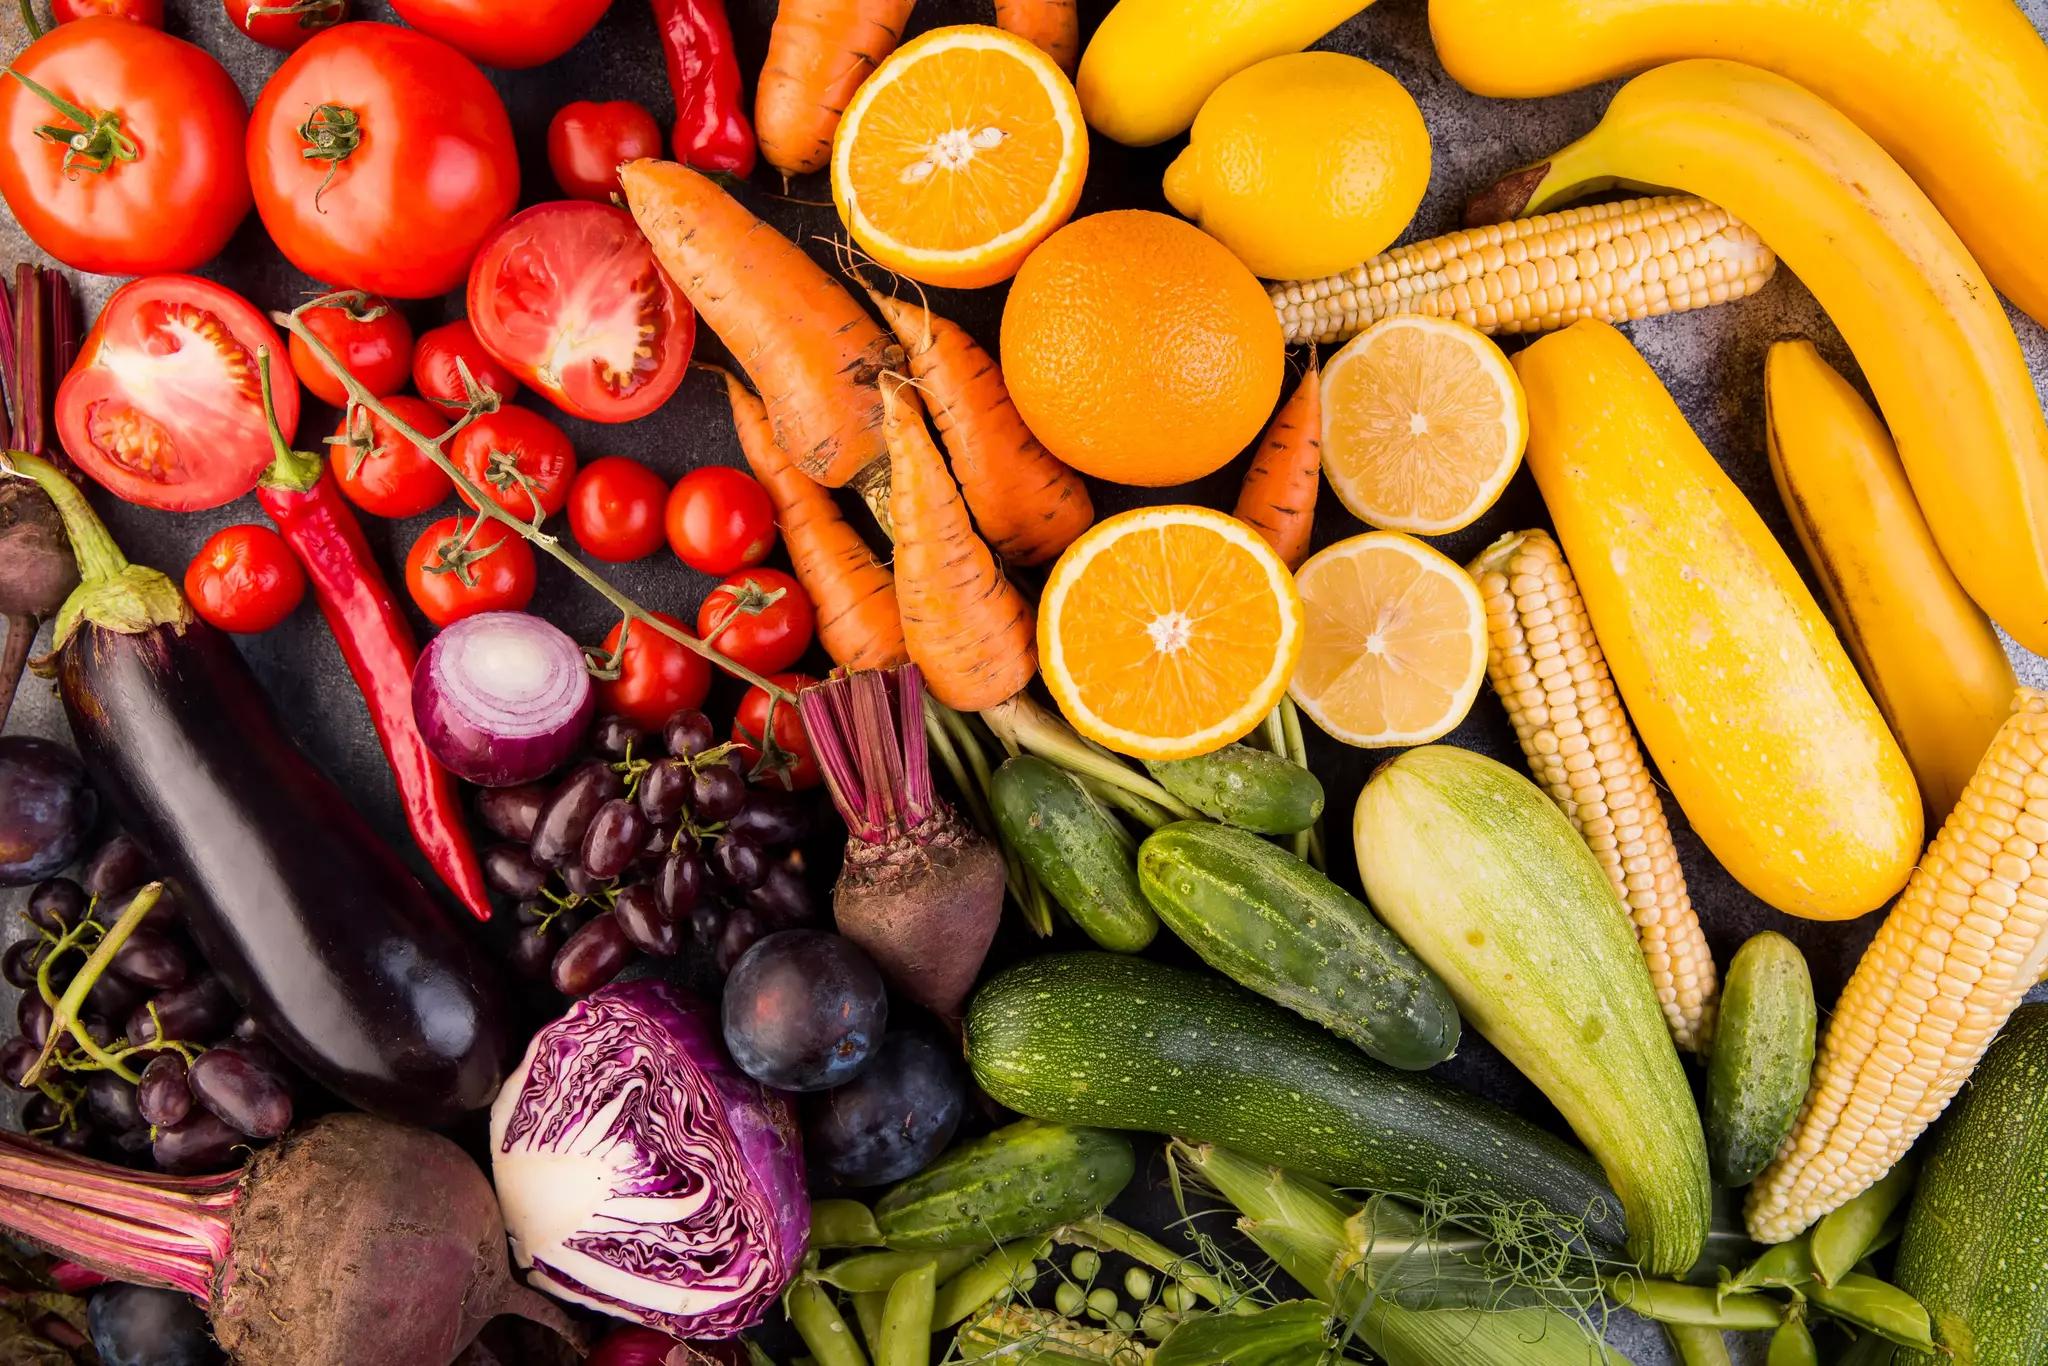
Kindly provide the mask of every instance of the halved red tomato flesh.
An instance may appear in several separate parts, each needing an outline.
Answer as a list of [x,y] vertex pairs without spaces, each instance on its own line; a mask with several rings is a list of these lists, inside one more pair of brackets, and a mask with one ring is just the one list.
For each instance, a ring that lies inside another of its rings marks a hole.
[[252,304],[221,285],[197,277],[162,274],[126,284],[107,301],[57,394],[57,429],[65,451],[88,475],[126,501],[172,512],[218,507],[252,490],[274,457],[261,412],[258,353],[267,348],[277,418],[287,442],[294,436],[300,405],[299,389],[279,334]]
[[665,274],[629,213],[612,205],[561,200],[536,206],[511,218],[482,246],[471,267],[467,294],[469,319],[484,347],[528,385],[571,415],[602,422],[625,422],[654,412],[677,390],[686,372],[695,334],[695,311]]

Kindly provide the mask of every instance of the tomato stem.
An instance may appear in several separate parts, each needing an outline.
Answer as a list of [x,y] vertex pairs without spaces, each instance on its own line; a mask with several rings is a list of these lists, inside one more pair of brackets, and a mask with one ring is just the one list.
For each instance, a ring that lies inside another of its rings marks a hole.
[[[360,117],[345,105],[323,104],[316,107],[297,131],[307,145],[301,151],[302,158],[308,161],[326,161],[326,173],[314,196],[314,208],[320,212],[320,200],[335,179],[341,164],[359,148],[361,140]],[[338,297],[330,294],[325,300],[331,304]]]
[[296,0],[298,2],[280,5],[256,5],[249,8],[244,19],[252,33],[256,19],[267,17],[299,16],[299,28],[316,29],[330,26],[341,18],[346,0]]
[[102,174],[117,162],[136,161],[141,153],[139,147],[121,128],[121,115],[112,112],[90,113],[10,66],[8,73],[76,126],[42,125],[34,129],[36,136],[65,147],[62,168],[68,177],[80,170],[96,175]]

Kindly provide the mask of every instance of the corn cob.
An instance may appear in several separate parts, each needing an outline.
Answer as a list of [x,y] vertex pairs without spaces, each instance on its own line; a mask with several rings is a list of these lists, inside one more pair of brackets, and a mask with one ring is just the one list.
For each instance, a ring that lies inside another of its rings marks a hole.
[[1490,334],[1547,332],[1584,318],[1619,322],[1723,303],[1752,294],[1773,276],[1777,259],[1754,231],[1718,207],[1692,196],[1668,196],[1579,207],[1461,231],[1390,250],[1348,271],[1319,279],[1272,283],[1268,288],[1289,345],[1346,340],[1387,315],[1414,314],[1455,318]]
[[1689,897],[1662,805],[1596,639],[1575,579],[1553,538],[1539,530],[1505,535],[1470,566],[1487,610],[1489,676],[1510,717],[1533,776],[1586,840],[1628,907],[1658,999],[1676,1044],[1689,1051],[1704,1052],[1710,1036],[1718,989],[1713,959]]
[[1785,1242],[1883,1177],[1956,1094],[2048,960],[2048,694],[2023,687],[1958,804],[1931,844],[1840,997],[1820,1051],[1811,1085],[1791,1135],[1751,1189],[1745,1218],[1752,1236],[1763,1242]]

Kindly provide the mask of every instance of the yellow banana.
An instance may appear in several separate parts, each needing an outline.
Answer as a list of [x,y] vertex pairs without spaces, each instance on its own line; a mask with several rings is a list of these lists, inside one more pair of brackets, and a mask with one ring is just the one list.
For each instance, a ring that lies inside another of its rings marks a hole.
[[1876,414],[1807,340],[1778,342],[1769,352],[1765,374],[1766,424],[1771,469],[1798,537],[1820,581],[1837,628],[1914,771],[1932,824],[1946,819],[2010,709],[2018,680],[1995,632],[1943,562],[1909,488],[1894,445]]
[[1474,215],[1490,219],[1544,211],[1594,190],[1618,184],[1680,188],[1716,203],[1750,225],[1812,291],[1854,351],[1889,426],[1921,509],[1948,565],[1980,608],[2030,650],[2048,654],[2048,426],[2008,318],[1976,263],[1919,188],[1869,136],[1816,96],[1779,76],[1728,61],[1694,60],[1657,68],[1623,86],[1594,130],[1543,163],[1512,174],[1474,202]]
[[1941,210],[1995,284],[2023,310],[2048,325],[2048,252],[2041,235],[2048,220],[2048,46],[2013,0],[1431,0],[1430,21],[1439,57],[1451,75],[1475,93],[1496,97],[1548,96],[1685,58],[1719,57],[1768,69],[1796,81],[1845,113],[1895,157]]

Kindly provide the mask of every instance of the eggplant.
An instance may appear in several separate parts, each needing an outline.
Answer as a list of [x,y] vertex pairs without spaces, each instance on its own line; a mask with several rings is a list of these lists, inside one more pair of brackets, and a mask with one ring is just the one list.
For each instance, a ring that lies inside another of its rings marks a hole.
[[218,976],[266,1037],[317,1082],[362,1109],[397,1120],[435,1126],[490,1103],[509,1067],[508,1011],[496,977],[457,925],[328,778],[295,746],[238,650],[225,636],[198,619],[167,577],[126,561],[86,502],[46,462],[11,457],[53,496],[79,559],[82,584],[56,618],[56,675],[79,753],[121,823],[150,849],[185,911],[185,923]]

